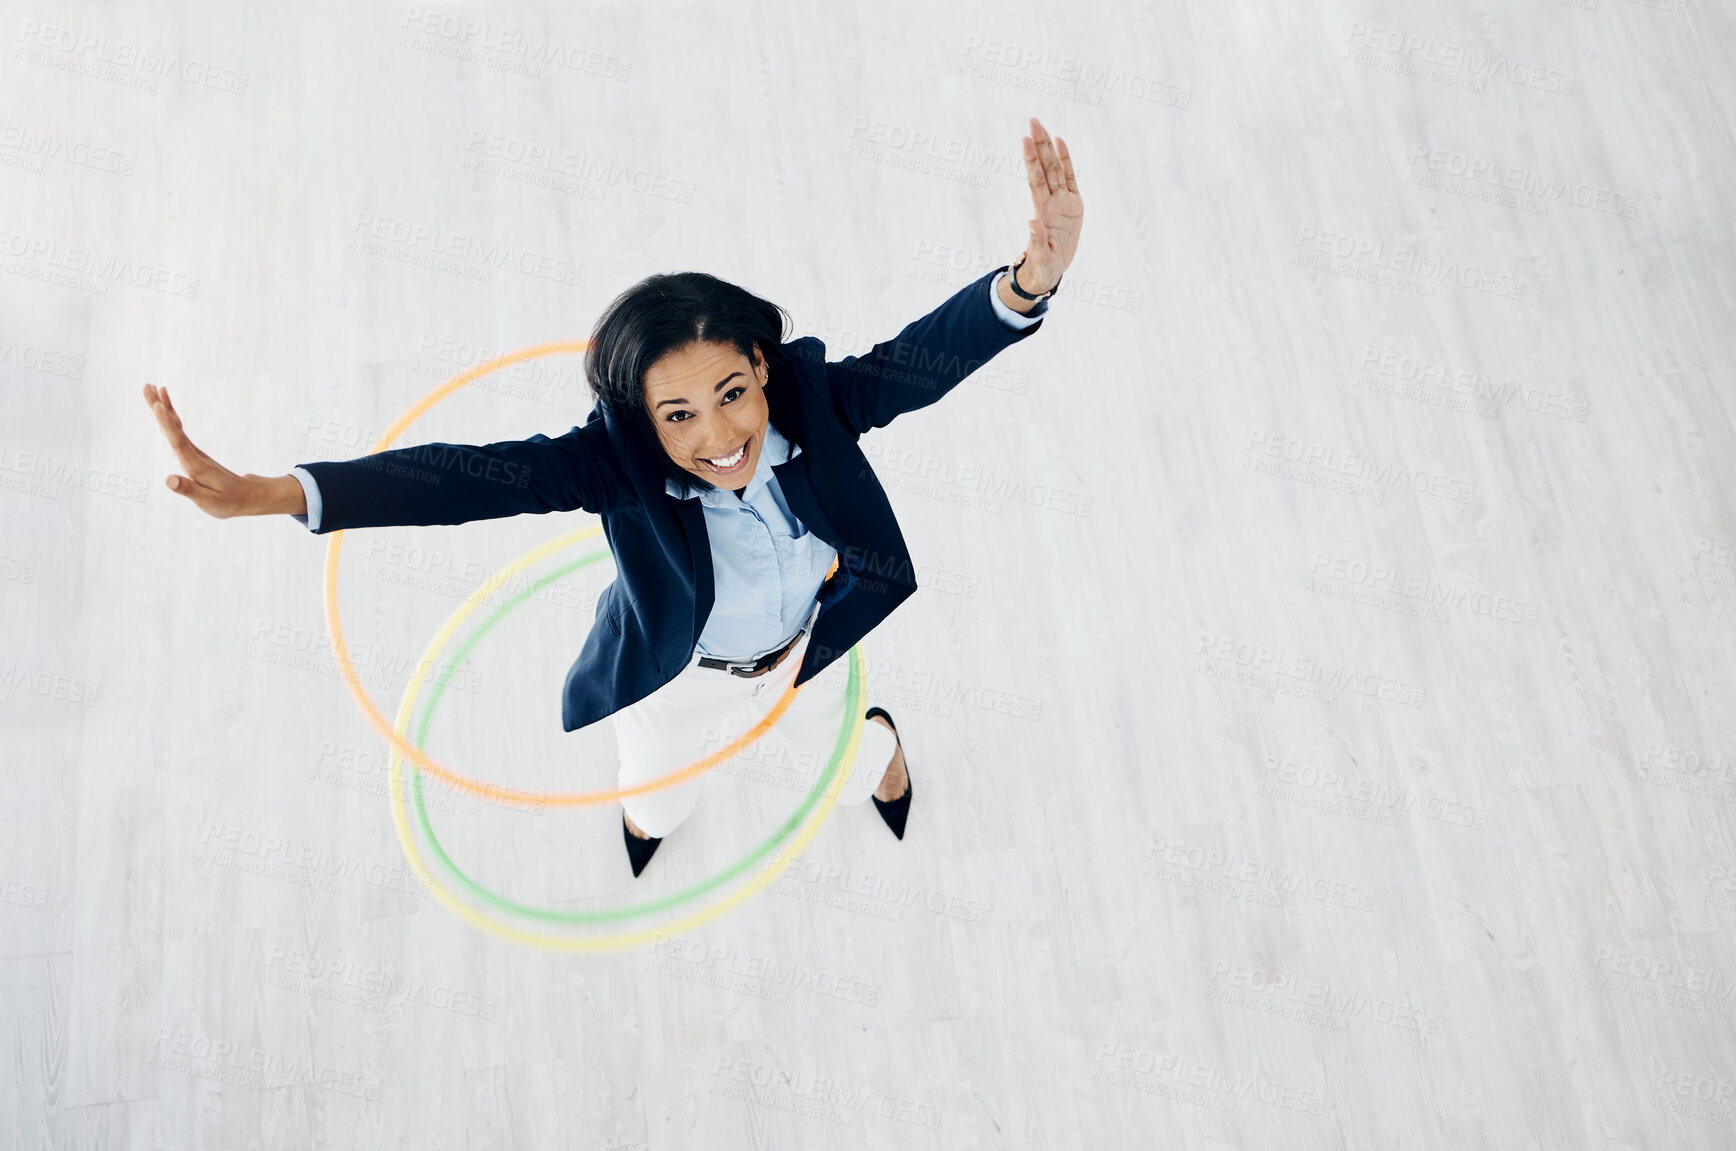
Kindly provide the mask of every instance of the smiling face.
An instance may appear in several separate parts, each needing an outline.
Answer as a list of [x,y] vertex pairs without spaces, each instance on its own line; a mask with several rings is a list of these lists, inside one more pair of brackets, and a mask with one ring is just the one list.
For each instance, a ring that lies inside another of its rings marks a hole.
[[664,450],[679,467],[719,487],[740,492],[753,477],[770,417],[764,390],[768,369],[756,346],[754,360],[743,355],[730,344],[697,341],[661,357],[644,374],[645,403]]

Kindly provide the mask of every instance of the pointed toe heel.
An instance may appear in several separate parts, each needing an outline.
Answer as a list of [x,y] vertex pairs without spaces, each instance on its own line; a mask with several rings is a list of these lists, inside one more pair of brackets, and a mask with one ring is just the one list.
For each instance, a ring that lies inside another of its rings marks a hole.
[[634,876],[638,877],[654,854],[662,841],[661,837],[641,838],[632,834],[627,825],[625,812],[622,816],[622,829],[628,855]]
[[[899,840],[903,839],[913,792],[913,779],[910,775],[908,756],[905,755],[905,766],[907,785],[903,794],[893,800],[883,801],[876,796],[870,796],[883,820]],[[883,717],[894,733],[901,751],[902,745],[891,717],[884,709],[877,706],[867,710],[865,718]]]

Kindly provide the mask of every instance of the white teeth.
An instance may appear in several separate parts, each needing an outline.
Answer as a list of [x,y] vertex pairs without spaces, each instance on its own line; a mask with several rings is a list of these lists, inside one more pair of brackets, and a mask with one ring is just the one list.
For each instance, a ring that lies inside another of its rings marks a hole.
[[747,445],[745,443],[728,457],[707,460],[707,462],[717,467],[726,469],[734,466],[742,460]]

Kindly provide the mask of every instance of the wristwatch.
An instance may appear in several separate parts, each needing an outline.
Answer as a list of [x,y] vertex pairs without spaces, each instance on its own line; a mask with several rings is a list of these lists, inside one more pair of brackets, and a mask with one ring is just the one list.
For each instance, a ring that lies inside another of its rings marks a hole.
[[1061,283],[1061,278],[1058,278],[1056,284],[1046,292],[1034,295],[1022,289],[1017,280],[1016,271],[1025,261],[1028,255],[1028,250],[1021,253],[1016,261],[1009,268],[1009,283],[1014,293],[1019,297],[1027,301],[1040,302],[1054,295]]

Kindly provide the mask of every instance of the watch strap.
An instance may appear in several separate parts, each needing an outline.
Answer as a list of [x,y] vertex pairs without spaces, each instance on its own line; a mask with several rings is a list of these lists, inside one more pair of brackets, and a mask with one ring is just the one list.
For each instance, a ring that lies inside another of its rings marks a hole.
[[1039,294],[1033,294],[1026,291],[1019,285],[1016,274],[1018,269],[1025,261],[1027,253],[1021,253],[1020,258],[1009,268],[1009,283],[1015,295],[1027,301],[1040,302],[1054,295],[1060,285],[1062,278],[1058,278],[1056,284],[1047,291]]

